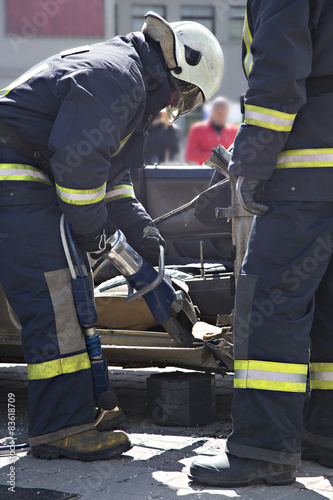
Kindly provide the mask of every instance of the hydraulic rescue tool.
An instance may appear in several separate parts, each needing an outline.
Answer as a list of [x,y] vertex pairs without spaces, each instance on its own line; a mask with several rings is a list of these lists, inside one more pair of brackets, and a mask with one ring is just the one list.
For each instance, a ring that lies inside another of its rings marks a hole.
[[108,372],[107,362],[103,354],[99,333],[96,331],[97,315],[94,302],[93,291],[88,275],[84,271],[77,248],[71,234],[68,222],[62,214],[60,225],[61,236],[64,249],[71,275],[71,281],[73,296],[79,322],[85,333],[86,346],[91,364],[93,379],[95,402],[98,409],[96,417],[97,424],[106,412],[115,408],[118,404],[117,398],[111,387]]
[[143,297],[149,308],[156,322],[163,327],[178,346],[192,346],[194,339],[192,333],[192,329],[197,320],[197,316],[195,311],[193,305],[183,290],[176,291],[165,277],[164,248],[160,245],[159,264],[159,269],[158,271],[144,260],[128,243],[124,235],[121,231],[117,230],[109,239],[106,245],[106,249],[102,256],[104,259],[108,259],[125,278],[130,287],[136,291],[132,291],[126,299],[127,302]]
[[[194,340],[192,329],[197,320],[197,316],[192,303],[183,290],[175,291],[173,287],[164,276],[165,272],[164,257],[164,248],[160,245],[159,268],[158,272],[140,256],[127,242],[123,233],[118,230],[107,240],[105,250],[101,257],[110,260],[117,269],[125,278],[131,288],[137,290],[126,297],[128,302],[143,297],[151,311],[157,323],[162,326],[178,346],[191,346]],[[73,295],[79,322],[85,333],[87,351],[90,359],[93,377],[95,400],[98,410],[97,419],[100,420],[105,412],[114,409],[118,404],[116,396],[111,388],[108,375],[107,364],[103,353],[99,334],[96,330],[97,316],[94,302],[93,291],[89,278],[83,267],[66,218],[62,214],[60,228],[62,241],[71,276],[71,280]]]
[[234,263],[234,270],[235,282],[237,283],[239,273],[246,251],[248,239],[253,219],[253,215],[242,207],[237,189],[237,177],[232,174],[228,169],[229,162],[230,162],[233,145],[227,151],[221,144],[217,148],[212,150],[212,156],[203,164],[214,169],[225,176],[229,180],[231,192],[231,206],[224,208],[217,207],[215,211],[216,218],[226,218],[232,220],[232,232]]

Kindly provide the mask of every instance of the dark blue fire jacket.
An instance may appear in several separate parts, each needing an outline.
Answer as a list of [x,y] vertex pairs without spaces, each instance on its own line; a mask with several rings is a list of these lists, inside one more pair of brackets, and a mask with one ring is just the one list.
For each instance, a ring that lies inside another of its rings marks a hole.
[[162,53],[157,43],[151,41],[147,42],[143,34],[138,32],[104,42],[67,51],[50,58],[33,68],[0,92],[0,118],[15,129],[26,141],[36,146],[50,162],[50,169],[42,170],[15,150],[2,147],[0,151],[0,204],[23,204],[57,198],[61,209],[65,214],[76,236],[92,235],[105,226],[110,211],[108,201],[124,201],[115,205],[115,218],[118,226],[124,227],[125,223],[122,219],[127,218],[130,224],[133,213],[149,220],[141,205],[135,200],[130,179],[126,173],[128,169],[142,168],[145,130],[158,113],[170,100],[170,91]]
[[332,35],[333,17],[333,3],[329,0],[248,0],[243,39],[243,63],[249,86],[245,99],[245,122],[241,127],[235,141],[234,153],[230,169],[234,174],[266,181],[264,200],[333,201],[333,39]]

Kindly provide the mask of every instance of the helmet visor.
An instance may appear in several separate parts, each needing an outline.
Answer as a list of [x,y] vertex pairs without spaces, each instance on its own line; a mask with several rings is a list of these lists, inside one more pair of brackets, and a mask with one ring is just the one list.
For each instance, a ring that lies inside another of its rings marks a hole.
[[194,110],[200,106],[204,101],[204,97],[202,92],[197,86],[173,77],[172,79],[178,93],[178,100],[177,105],[173,102],[169,104],[166,108],[168,121],[172,123],[176,120],[181,116]]

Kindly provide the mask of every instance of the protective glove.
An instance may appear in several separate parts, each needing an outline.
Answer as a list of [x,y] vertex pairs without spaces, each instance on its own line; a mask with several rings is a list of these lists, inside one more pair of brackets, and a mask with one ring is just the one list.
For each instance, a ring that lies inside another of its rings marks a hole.
[[80,250],[90,253],[94,253],[93,259],[94,257],[96,260],[105,249],[107,239],[118,229],[113,222],[108,219],[103,226],[98,230],[92,233],[84,235],[78,235],[73,231],[74,238],[77,245]]
[[158,265],[160,250],[160,244],[166,249],[166,243],[162,236],[156,227],[149,225],[142,228],[142,226],[136,230],[133,228],[126,233],[129,243],[147,262],[154,266]]
[[239,200],[243,208],[247,211],[254,215],[260,216],[264,215],[269,211],[269,207],[262,204],[263,187],[264,181],[260,180],[243,177],[239,177],[237,181],[237,185],[236,187]]

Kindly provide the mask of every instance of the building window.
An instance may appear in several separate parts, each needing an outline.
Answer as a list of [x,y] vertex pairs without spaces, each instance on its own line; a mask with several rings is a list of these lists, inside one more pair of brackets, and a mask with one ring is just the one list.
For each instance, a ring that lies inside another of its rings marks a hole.
[[25,37],[49,36],[88,37],[104,37],[104,0],[66,0],[50,2],[45,2],[38,0],[6,0],[6,30],[7,34],[19,35]]
[[242,36],[244,22],[245,12],[245,7],[243,6],[233,6],[229,8],[231,9],[230,10],[229,34],[229,35],[231,39],[240,39]]
[[166,6],[148,5],[140,5],[142,6],[133,5],[131,10],[132,18],[132,31],[141,31],[142,26],[144,21],[144,15],[149,11],[153,11],[158,14],[164,18],[166,17]]
[[182,6],[181,9],[181,19],[183,20],[199,22],[208,28],[214,33],[215,29],[214,22],[214,6]]

